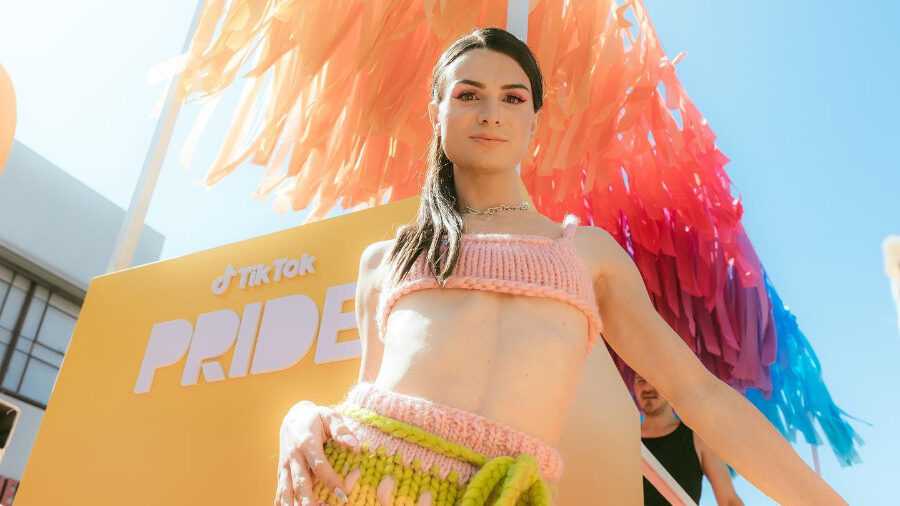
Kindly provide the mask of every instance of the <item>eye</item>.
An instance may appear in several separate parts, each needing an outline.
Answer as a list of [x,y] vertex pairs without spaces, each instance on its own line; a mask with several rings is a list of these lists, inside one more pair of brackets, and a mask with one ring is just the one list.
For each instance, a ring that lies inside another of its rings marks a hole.
[[510,103],[514,103],[516,104],[525,102],[525,100],[516,95],[508,95],[507,98],[514,98],[516,101]]
[[467,100],[463,97],[471,96],[474,97],[475,93],[471,91],[467,91],[460,93],[455,97],[465,102],[470,101],[472,100]]

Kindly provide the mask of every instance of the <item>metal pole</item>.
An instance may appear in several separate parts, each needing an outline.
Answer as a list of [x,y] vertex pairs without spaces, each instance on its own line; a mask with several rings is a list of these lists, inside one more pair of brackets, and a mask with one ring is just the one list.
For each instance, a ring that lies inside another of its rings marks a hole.
[[[142,230],[144,221],[171,138],[182,101],[178,85],[180,74],[170,79],[166,93],[166,101],[158,122],[136,187],[122,224],[106,272],[111,272],[131,267],[135,249]],[[205,0],[199,0],[182,52],[188,52],[205,4]]]
[[[527,32],[529,12],[529,0],[508,0],[507,17],[507,23],[506,30],[514,35],[522,41],[527,43]],[[533,205],[533,202],[525,187],[523,182],[520,181],[520,190],[527,198],[528,202]],[[520,164],[516,166],[517,173],[521,173],[521,167]]]
[[529,11],[529,0],[508,0],[507,19],[507,25],[506,30],[514,35],[522,41],[527,43],[527,34]]
[[893,300],[896,307],[897,315],[898,329],[900,329],[900,236],[896,235],[890,235],[884,239],[882,246],[884,258],[884,264],[885,272],[890,281],[891,291]]
[[821,476],[821,471],[817,445],[811,444],[811,450],[813,463],[813,467],[817,475]]

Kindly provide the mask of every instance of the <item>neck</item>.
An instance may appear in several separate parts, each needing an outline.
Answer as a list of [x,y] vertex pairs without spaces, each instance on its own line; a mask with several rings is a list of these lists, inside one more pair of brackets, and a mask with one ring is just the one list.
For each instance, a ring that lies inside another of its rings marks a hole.
[[642,431],[653,432],[664,431],[678,424],[678,419],[670,405],[667,405],[666,407],[658,412],[651,414],[644,413],[644,418],[641,424]]
[[459,199],[459,210],[463,209],[467,206],[479,210],[501,205],[517,205],[524,201],[520,193],[520,175],[514,170],[486,174],[475,171],[460,170],[454,165],[454,178],[457,195]]

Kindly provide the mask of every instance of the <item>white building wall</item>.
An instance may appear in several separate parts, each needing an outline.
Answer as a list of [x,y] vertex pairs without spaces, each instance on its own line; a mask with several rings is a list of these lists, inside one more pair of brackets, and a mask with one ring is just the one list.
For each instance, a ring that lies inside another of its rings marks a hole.
[[[0,257],[20,273],[44,286],[67,292],[73,298],[82,298],[92,278],[105,272],[125,211],[98,193],[65,172],[20,142],[14,141],[8,160],[0,175]],[[39,407],[0,392],[0,398],[21,409],[17,425],[0,464],[0,474],[20,481],[45,411]],[[158,260],[165,239],[158,231],[145,226],[138,243],[132,265],[140,265]]]
[[[6,165],[0,176],[0,245],[70,282],[86,290],[91,278],[104,273],[114,246],[125,211],[101,195],[57,167],[23,144],[15,140]],[[158,260],[164,241],[163,236],[154,229],[145,226],[136,249],[133,265],[141,265]]]

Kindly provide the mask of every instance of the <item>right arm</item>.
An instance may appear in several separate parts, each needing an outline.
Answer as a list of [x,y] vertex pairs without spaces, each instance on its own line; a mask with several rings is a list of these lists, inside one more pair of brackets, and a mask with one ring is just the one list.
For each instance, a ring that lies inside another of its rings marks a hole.
[[[358,447],[358,443],[338,412],[324,406],[318,406],[308,401],[301,401],[292,407],[283,420],[280,432],[280,451],[277,489],[275,499],[275,506],[294,506],[295,501],[305,504],[315,504],[312,486],[314,479],[327,484],[329,490],[341,489],[344,493],[348,493],[342,480],[330,465],[324,454],[324,442],[330,437],[344,446]],[[355,298],[356,314],[362,350],[362,357],[358,380],[371,382],[377,377],[383,353],[383,343],[379,340],[376,315],[383,259],[389,250],[389,242],[372,243],[361,255]]]

